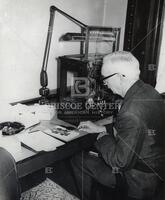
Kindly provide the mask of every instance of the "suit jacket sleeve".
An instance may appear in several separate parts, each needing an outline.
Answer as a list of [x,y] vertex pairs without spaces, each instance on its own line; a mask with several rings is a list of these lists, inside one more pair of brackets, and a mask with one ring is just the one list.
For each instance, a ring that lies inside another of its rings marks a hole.
[[143,126],[139,118],[132,113],[127,112],[118,117],[114,127],[115,127],[117,131],[117,135],[116,138],[111,134],[110,134],[99,139],[95,144],[95,145],[97,149],[101,154],[106,163],[112,167],[116,167],[122,169],[120,170],[125,170],[132,167],[138,157],[138,155],[142,146],[142,143],[144,132]]

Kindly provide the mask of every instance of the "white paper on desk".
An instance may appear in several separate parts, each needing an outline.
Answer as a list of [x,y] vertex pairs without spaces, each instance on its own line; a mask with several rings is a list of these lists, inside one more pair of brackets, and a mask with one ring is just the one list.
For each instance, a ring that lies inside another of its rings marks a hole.
[[25,127],[26,129],[31,127],[40,123],[40,121],[32,114],[25,114],[23,115],[16,115],[15,117],[15,121],[22,123]]
[[64,143],[48,135],[47,135],[41,131],[35,131],[37,132],[22,134],[18,135],[18,139],[24,144],[38,152],[41,151],[52,151],[56,149],[58,147],[63,145]]
[[0,102],[0,109],[2,114],[0,116],[0,123],[3,122],[9,121],[13,122],[16,121],[21,123],[26,127],[24,128],[28,128],[34,125],[39,123],[40,121],[36,116],[29,108],[30,107],[22,104],[17,104],[13,106],[9,104],[7,104]]
[[49,129],[47,129],[42,132],[45,132],[47,134],[48,134],[65,142],[68,142],[79,137],[80,135],[80,133],[78,131],[74,130],[69,131],[70,134],[68,135],[61,135],[60,132],[57,134],[53,132]]

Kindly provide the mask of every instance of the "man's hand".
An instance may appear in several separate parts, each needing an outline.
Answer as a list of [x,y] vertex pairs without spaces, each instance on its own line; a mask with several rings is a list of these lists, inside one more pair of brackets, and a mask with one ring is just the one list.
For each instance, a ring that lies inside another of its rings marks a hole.
[[96,124],[90,121],[86,121],[84,122],[80,122],[79,126],[78,127],[79,130],[84,131],[90,133],[97,133],[106,132],[106,128],[103,126],[96,125]]

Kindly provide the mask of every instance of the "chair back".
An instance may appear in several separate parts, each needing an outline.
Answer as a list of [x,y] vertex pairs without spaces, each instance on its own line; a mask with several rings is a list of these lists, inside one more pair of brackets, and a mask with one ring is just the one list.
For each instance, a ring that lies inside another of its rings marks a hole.
[[4,149],[0,147],[0,200],[19,200],[20,198],[20,189],[17,174],[16,166],[14,158],[13,158],[9,152]]

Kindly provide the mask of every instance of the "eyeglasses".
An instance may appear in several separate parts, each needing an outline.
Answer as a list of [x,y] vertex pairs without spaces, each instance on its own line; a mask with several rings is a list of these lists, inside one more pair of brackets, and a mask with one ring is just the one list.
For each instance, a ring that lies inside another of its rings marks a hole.
[[119,73],[115,73],[113,74],[112,74],[103,78],[102,77],[102,81],[104,81],[109,78]]
[[[107,79],[112,77],[117,74],[118,74],[120,73],[116,73],[112,74],[108,76],[102,78],[102,81],[104,85],[106,85],[108,84],[104,81]],[[124,77],[126,76],[122,74],[123,78]]]

